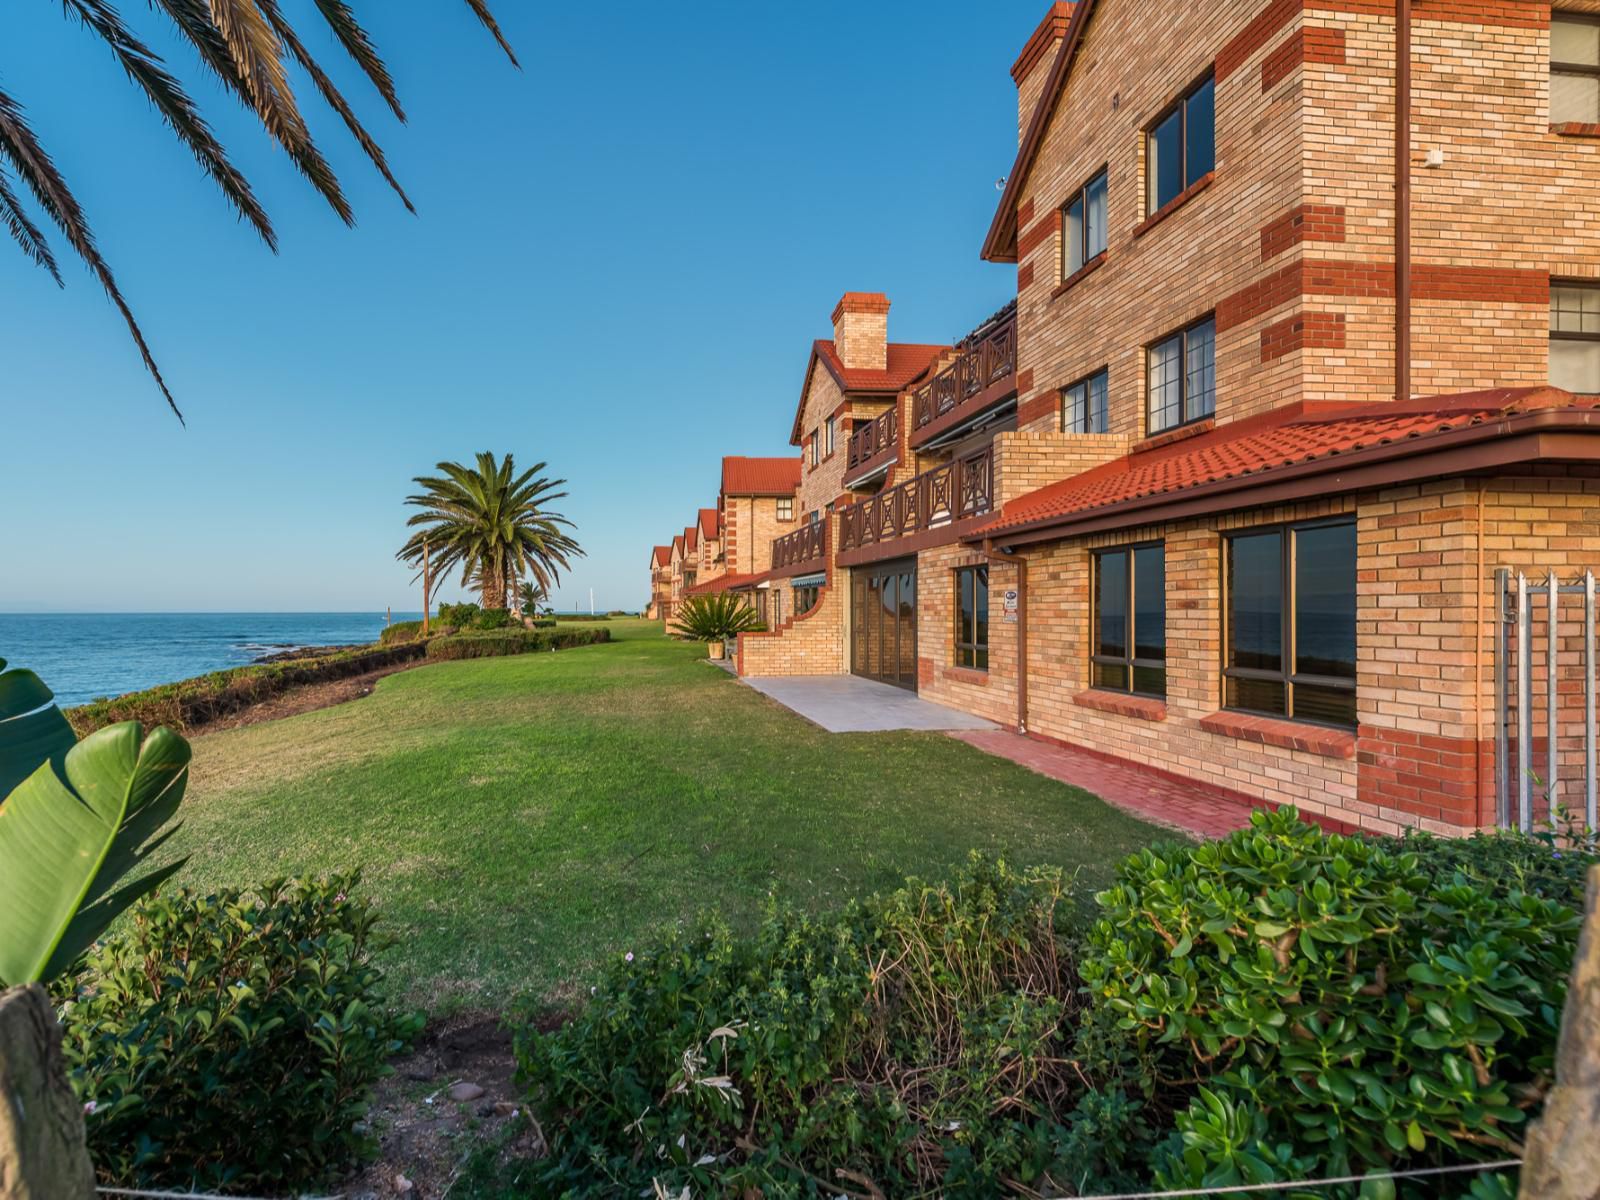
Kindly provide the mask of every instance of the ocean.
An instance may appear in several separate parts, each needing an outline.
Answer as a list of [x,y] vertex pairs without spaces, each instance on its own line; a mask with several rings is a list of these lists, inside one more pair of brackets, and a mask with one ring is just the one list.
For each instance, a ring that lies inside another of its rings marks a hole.
[[[18,614],[0,613],[0,660],[36,671],[56,694],[58,703],[66,707],[249,663],[262,656],[294,648],[371,643],[379,638],[386,617],[380,613]],[[395,614],[394,621],[420,618],[420,613]]]

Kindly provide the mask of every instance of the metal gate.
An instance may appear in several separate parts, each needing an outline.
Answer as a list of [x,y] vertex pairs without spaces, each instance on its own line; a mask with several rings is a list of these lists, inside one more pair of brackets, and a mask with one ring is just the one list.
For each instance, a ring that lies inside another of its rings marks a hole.
[[1580,808],[1587,829],[1597,829],[1596,726],[1596,579],[1592,570],[1565,584],[1554,571],[1535,584],[1523,572],[1496,571],[1495,703],[1499,718],[1496,724],[1496,799],[1499,824],[1529,832],[1537,821],[1552,820],[1558,806],[1575,819]]

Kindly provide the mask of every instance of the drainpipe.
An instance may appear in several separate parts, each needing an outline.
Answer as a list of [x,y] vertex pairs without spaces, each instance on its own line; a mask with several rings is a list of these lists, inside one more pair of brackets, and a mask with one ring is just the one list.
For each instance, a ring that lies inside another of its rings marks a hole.
[[1016,732],[1022,736],[1028,733],[1028,611],[1027,583],[1028,579],[1028,562],[1026,557],[1014,554],[1018,598],[1017,627],[1016,706]]
[[1411,312],[1412,290],[1411,247],[1412,4],[1412,0],[1396,0],[1395,218],[1396,325],[1395,338],[1395,391],[1397,400],[1408,400],[1411,394]]

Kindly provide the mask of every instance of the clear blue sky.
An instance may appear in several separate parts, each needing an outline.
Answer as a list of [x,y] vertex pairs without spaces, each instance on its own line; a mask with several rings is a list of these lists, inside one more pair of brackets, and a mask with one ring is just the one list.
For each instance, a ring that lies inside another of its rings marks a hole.
[[553,4],[501,0],[494,6],[526,69],[514,71],[457,0],[359,0],[357,5],[396,76],[411,123],[400,128],[311,17],[310,0],[286,3],[383,145],[421,215],[409,217],[330,113],[301,90],[304,105],[357,210],[358,228],[347,230],[141,2],[124,0],[125,16],[170,57],[270,210],[283,246],[276,258],[242,225],[102,49],[50,2],[13,5],[0,55],[0,85],[21,100],[78,193],[189,422],[172,419],[101,290],[55,238],[69,286],[62,292],[7,242],[0,244],[0,611],[369,610],[416,608],[408,572],[396,563],[410,478],[443,459],[504,450],[570,481],[565,508],[587,550],[557,601],[634,608],[645,602],[647,550],[715,501],[721,455],[784,453],[810,340],[828,335],[831,307],[844,290],[887,291],[895,340],[951,340],[1015,294],[1014,271],[977,257],[1015,147],[1015,93],[1007,69],[1046,7],[1044,0],[811,0],[804,4]]

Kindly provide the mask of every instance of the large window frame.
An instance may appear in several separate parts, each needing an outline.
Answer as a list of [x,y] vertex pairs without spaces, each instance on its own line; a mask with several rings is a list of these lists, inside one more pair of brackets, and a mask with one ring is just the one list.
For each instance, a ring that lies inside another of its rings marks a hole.
[[1108,167],[1103,167],[1094,176],[1076,190],[1061,207],[1062,263],[1062,280],[1068,279],[1107,251],[1109,202],[1108,185]]
[[954,572],[954,662],[957,667],[986,672],[989,668],[990,635],[988,565],[977,564],[957,568]]
[[[1146,215],[1153,215],[1173,203],[1202,178],[1215,170],[1215,70],[1209,70],[1159,113],[1146,128],[1144,134],[1144,155],[1146,179],[1145,199]],[[1175,140],[1176,162],[1168,164],[1178,172],[1172,181],[1161,168],[1162,141],[1167,135]],[[1192,141],[1203,133],[1203,141]]]
[[[1552,124],[1560,125],[1569,123],[1588,124],[1600,124],[1600,52],[1594,63],[1573,62],[1558,60],[1554,43],[1556,27],[1561,24],[1590,26],[1596,29],[1596,36],[1600,39],[1600,14],[1564,11],[1557,9],[1551,13],[1552,42],[1550,64],[1551,109],[1550,118]],[[1585,81],[1592,81],[1597,93],[1594,107],[1574,117],[1556,111],[1556,80],[1561,77],[1574,78]]]
[[[1224,710],[1350,731],[1357,727],[1357,678],[1299,671],[1297,570],[1298,538],[1304,532],[1344,527],[1354,532],[1357,524],[1352,516],[1247,527],[1224,534],[1222,550],[1222,597],[1221,618],[1222,688],[1221,705]],[[1234,666],[1233,546],[1238,540],[1275,534],[1280,537],[1278,591],[1280,618],[1278,670]],[[1296,689],[1304,687],[1349,694],[1350,716],[1348,720],[1333,720],[1301,713],[1296,703]],[[1282,710],[1229,704],[1228,684],[1230,680],[1281,685],[1283,698]],[[1350,658],[1353,669],[1358,669],[1359,642],[1357,577],[1359,545],[1353,542],[1350,565],[1352,614],[1357,623],[1351,635]]]
[[[1594,353],[1600,356],[1600,282],[1589,280],[1567,280],[1553,279],[1551,283],[1550,320],[1550,381],[1554,386],[1567,387],[1566,382],[1556,380],[1555,363],[1556,343],[1573,342],[1596,346]],[[1583,386],[1573,390],[1581,394],[1600,394],[1600,379],[1592,390]],[[1561,303],[1570,297],[1576,301],[1576,306]]]
[[1109,367],[1102,368],[1061,390],[1061,409],[1062,431],[1066,433],[1091,434],[1104,434],[1108,432],[1109,414]]
[[776,520],[787,522],[794,520],[794,497],[777,497],[776,502]]
[[[1216,320],[1213,312],[1146,345],[1146,433],[1152,435],[1167,432],[1214,416],[1216,408]],[[1158,385],[1157,356],[1166,357],[1170,347],[1175,347],[1175,357],[1164,364]],[[1175,408],[1165,390],[1175,385],[1177,389]],[[1175,414],[1174,419],[1158,418],[1158,411],[1164,415],[1170,408]],[[1170,379],[1166,374],[1167,366],[1175,364],[1176,375]],[[1158,408],[1156,390],[1158,386],[1164,390]]]
[[[1093,551],[1090,612],[1091,688],[1116,694],[1141,696],[1165,701],[1167,692],[1165,550],[1164,542],[1156,540],[1109,547]],[[1138,611],[1139,596],[1137,586],[1139,558],[1153,554],[1160,554],[1162,626],[1162,658],[1156,659],[1139,654]],[[1124,584],[1123,607],[1125,622],[1123,653],[1116,656],[1104,653],[1101,635],[1101,586],[1106,559],[1124,558]],[[1140,688],[1141,672],[1147,682],[1151,672],[1159,671],[1159,686]],[[1122,672],[1123,684],[1109,683],[1117,669]]]

